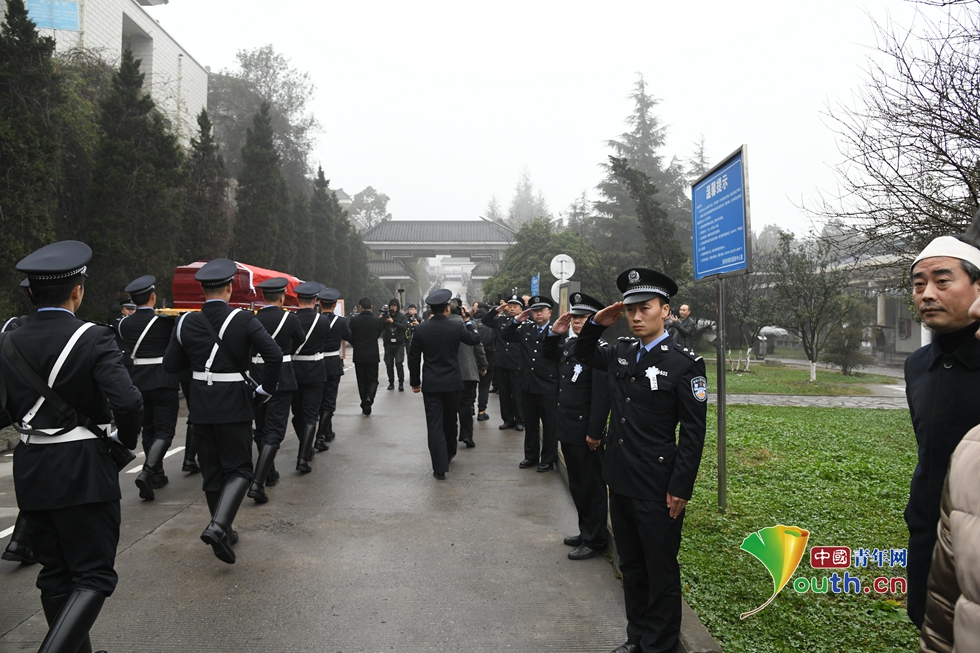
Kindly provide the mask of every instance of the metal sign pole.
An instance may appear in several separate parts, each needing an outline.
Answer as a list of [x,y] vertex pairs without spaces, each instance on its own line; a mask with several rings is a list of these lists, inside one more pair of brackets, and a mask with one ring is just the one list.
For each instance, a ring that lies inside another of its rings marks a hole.
[[725,291],[724,278],[719,277],[717,281],[717,325],[718,335],[716,339],[718,345],[717,364],[717,403],[718,491],[718,504],[720,513],[724,513],[727,507],[726,433],[726,414],[727,400],[726,396],[725,333]]

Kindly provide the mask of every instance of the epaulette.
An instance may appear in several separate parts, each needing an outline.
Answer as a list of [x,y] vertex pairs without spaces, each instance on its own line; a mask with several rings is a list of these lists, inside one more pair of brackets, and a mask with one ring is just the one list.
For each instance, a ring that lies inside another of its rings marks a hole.
[[637,341],[637,338],[633,337],[626,336],[622,336],[617,339],[621,342],[633,342]]
[[683,346],[678,343],[674,343],[674,348],[675,350],[684,354],[693,360],[696,361],[702,360],[702,357],[696,354],[693,349]]
[[598,341],[598,346],[603,347],[608,346],[609,343],[603,339],[601,337]]

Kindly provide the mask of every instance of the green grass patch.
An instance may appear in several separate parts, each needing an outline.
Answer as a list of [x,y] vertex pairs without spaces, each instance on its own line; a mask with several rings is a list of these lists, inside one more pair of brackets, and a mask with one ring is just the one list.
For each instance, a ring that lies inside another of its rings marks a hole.
[[[905,615],[904,595],[795,593],[792,579],[768,607],[743,621],[738,616],[763,604],[772,594],[772,580],[762,563],[738,547],[750,533],[779,524],[803,528],[811,532],[806,553],[793,578],[829,576],[834,570],[812,570],[809,564],[809,546],[836,545],[856,548],[906,548],[908,534],[902,514],[908,498],[910,478],[916,462],[916,444],[906,411],[860,409],[730,406],[728,412],[728,511],[722,516],[717,509],[717,432],[715,407],[709,406],[708,435],[695,493],[686,513],[680,557],[685,598],[727,653],[751,652],[866,653],[896,650],[916,651],[919,633]],[[865,581],[878,576],[906,576],[903,567],[878,569],[873,561],[868,568],[847,570]]]
[[[862,384],[893,384],[899,382],[896,378],[873,374],[857,374],[846,376],[836,371],[818,368],[816,375],[817,382],[809,382],[809,369],[778,365],[767,365],[761,362],[754,362],[749,372],[726,372],[727,393],[736,394],[781,394],[804,395],[845,396],[867,395],[871,392]],[[716,366],[712,360],[707,366],[709,390],[714,393],[717,388]]]

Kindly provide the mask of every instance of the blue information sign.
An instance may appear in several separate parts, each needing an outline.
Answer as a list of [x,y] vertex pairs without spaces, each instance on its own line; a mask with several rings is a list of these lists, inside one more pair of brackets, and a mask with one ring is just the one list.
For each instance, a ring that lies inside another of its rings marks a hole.
[[531,279],[531,295],[539,295],[540,279],[540,274],[535,274]]
[[733,154],[712,169],[692,186],[694,278],[699,279],[714,275],[725,275],[748,271],[750,256],[748,195],[745,149],[743,145]]
[[38,28],[70,31],[79,31],[79,20],[78,5],[75,0],[30,0],[26,2],[29,18],[36,23]]

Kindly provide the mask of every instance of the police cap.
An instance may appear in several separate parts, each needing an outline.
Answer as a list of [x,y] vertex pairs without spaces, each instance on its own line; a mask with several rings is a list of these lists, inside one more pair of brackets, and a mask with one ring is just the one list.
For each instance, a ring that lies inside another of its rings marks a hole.
[[441,289],[433,292],[425,298],[425,303],[431,306],[436,306],[448,303],[452,297],[452,292],[447,289]]
[[216,288],[224,286],[231,282],[238,270],[237,264],[232,260],[224,258],[219,258],[209,261],[197,271],[194,278],[205,288]]
[[26,274],[31,285],[40,284],[57,284],[67,281],[76,276],[85,274],[93,253],[89,246],[82,242],[68,240],[49,244],[35,251],[17,263],[16,270]]
[[319,300],[326,303],[334,303],[340,299],[341,295],[340,291],[336,289],[323,286],[318,294]]
[[584,293],[576,292],[570,296],[570,314],[575,315],[582,316],[594,314],[605,308],[604,304],[598,300]]
[[520,305],[523,309],[525,305],[523,300],[523,298],[515,294],[508,299],[506,303],[511,304],[515,304]]
[[122,304],[121,303],[121,307],[130,310],[136,310],[138,307],[135,303],[131,302],[126,302]]
[[256,287],[265,293],[273,294],[274,295],[284,293],[288,285],[288,279],[281,277],[276,277],[274,278],[268,279],[256,285]]
[[155,277],[151,275],[145,275],[136,279],[126,286],[124,290],[127,293],[131,295],[138,295],[154,289],[156,281]]
[[624,271],[617,277],[617,286],[623,294],[623,304],[629,304],[642,303],[655,297],[659,297],[666,301],[678,292],[677,284],[669,277],[663,273],[653,269],[636,267]]
[[29,278],[24,277],[19,284],[20,288],[26,289],[30,287],[30,282]]
[[528,308],[534,310],[536,309],[553,308],[555,304],[549,297],[545,296],[535,295],[530,298]]
[[299,298],[306,300],[315,299],[321,291],[322,287],[320,283],[311,281],[299,284],[294,287],[294,291]]

